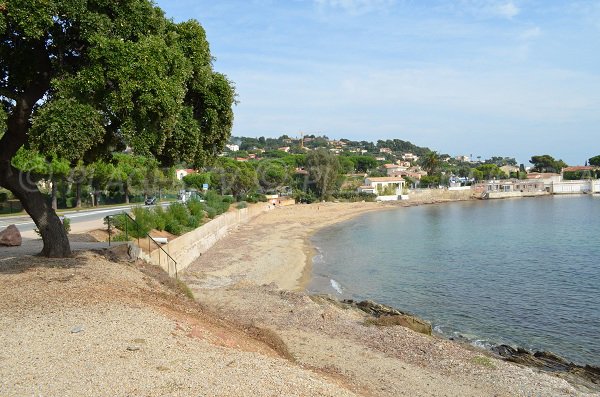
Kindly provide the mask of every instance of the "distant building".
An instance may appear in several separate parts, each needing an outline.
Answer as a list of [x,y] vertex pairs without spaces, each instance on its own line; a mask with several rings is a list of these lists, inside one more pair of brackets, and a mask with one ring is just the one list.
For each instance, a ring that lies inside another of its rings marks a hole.
[[402,158],[403,160],[411,162],[415,162],[418,161],[419,157],[412,153],[403,153]]
[[383,168],[388,176],[397,176],[400,172],[404,171],[408,168],[407,167],[395,164],[385,164],[384,163]]
[[230,150],[230,151],[235,152],[239,151],[239,145],[235,144],[228,144],[224,146]]
[[455,160],[463,162],[470,162],[470,156],[464,155],[460,155],[455,157]]
[[282,151],[288,153],[290,151],[290,147],[286,146],[285,147],[281,147],[277,149],[280,151]]
[[193,169],[177,169],[176,172],[176,176],[178,180],[181,180],[186,176],[190,174],[197,173],[197,171]]
[[392,152],[393,151],[389,148],[380,148],[379,151],[381,153],[391,154]]

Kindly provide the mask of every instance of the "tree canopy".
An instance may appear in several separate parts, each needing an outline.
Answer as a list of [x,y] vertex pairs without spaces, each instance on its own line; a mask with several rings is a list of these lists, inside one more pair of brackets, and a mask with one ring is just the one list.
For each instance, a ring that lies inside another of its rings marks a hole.
[[[80,160],[89,163],[108,157],[113,152],[130,147],[136,154],[154,157],[166,166],[182,161],[196,165],[204,164],[220,151],[229,137],[233,120],[232,106],[235,100],[234,86],[224,75],[214,71],[209,47],[204,30],[197,21],[175,23],[165,17],[162,11],[149,0],[126,0],[109,2],[102,0],[13,0],[0,2],[0,101],[3,107],[0,116],[0,154],[0,185],[12,191],[35,221],[44,239],[44,255],[67,256],[70,251],[58,217],[48,208],[38,190],[11,161],[21,147],[36,149],[44,156],[66,159],[74,164]],[[50,244],[50,235],[58,236]]]
[[564,161],[560,160],[556,160],[551,156],[546,154],[542,155],[532,156],[529,162],[534,165],[533,170],[537,172],[551,172],[560,173],[563,167],[564,168],[568,166]]

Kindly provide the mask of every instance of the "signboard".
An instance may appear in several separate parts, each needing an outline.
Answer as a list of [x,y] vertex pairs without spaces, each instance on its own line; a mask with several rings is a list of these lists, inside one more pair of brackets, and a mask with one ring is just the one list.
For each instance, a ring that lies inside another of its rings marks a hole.
[[205,183],[202,185],[202,189],[204,190],[208,190],[209,186],[207,183]]

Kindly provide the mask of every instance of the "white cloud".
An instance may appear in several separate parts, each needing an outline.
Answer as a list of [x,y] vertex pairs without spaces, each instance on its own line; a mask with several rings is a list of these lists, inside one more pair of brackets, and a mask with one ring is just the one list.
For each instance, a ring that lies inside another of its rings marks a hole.
[[322,8],[326,8],[341,9],[351,14],[355,15],[375,11],[383,10],[387,9],[395,3],[395,0],[314,0],[316,5]]
[[495,8],[496,13],[501,16],[511,19],[520,13],[520,9],[511,1],[502,4],[498,4]]

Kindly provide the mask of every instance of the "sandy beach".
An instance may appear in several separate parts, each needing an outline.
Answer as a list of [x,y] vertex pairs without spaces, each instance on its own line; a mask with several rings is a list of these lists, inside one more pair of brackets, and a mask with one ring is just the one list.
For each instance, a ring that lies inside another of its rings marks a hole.
[[415,396],[598,395],[582,387],[576,388],[563,379],[497,359],[486,352],[436,337],[419,334],[400,326],[378,327],[365,325],[365,314],[354,310],[348,310],[309,296],[302,290],[309,279],[312,250],[308,238],[319,229],[369,211],[382,210],[401,210],[401,207],[420,203],[321,203],[280,208],[262,215],[239,227],[200,258],[184,273],[183,278],[193,291],[197,299],[217,311],[223,317],[242,324],[252,324],[272,331],[280,336],[296,362],[304,367],[311,368],[331,378],[341,379],[349,390],[358,394],[381,396]]

